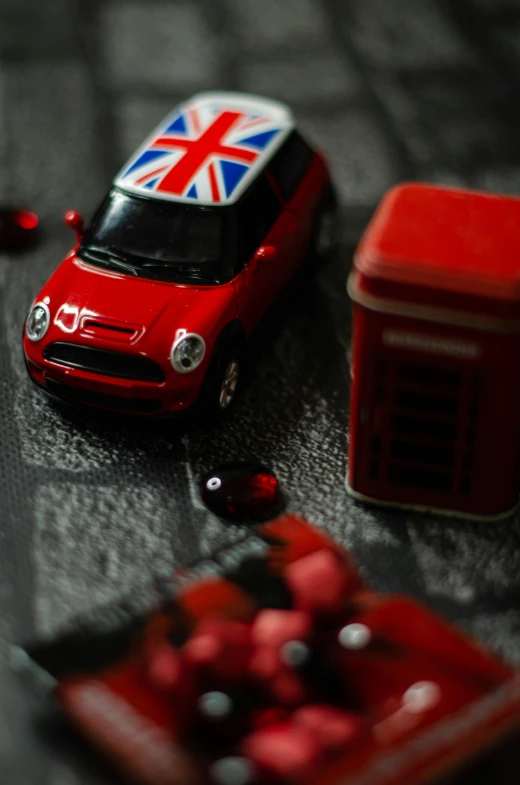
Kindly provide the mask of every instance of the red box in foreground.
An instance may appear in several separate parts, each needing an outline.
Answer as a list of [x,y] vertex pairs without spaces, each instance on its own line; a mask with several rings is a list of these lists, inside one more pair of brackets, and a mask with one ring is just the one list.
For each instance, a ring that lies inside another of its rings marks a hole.
[[[478,647],[418,603],[402,596],[382,596],[366,588],[346,552],[299,518],[288,515],[257,528],[256,548],[243,547],[238,559],[230,558],[221,574],[190,581],[152,613],[122,629],[107,631],[99,619],[98,629],[34,649],[32,658],[58,679],[57,696],[68,717],[133,781],[145,785],[410,785],[439,782],[463,770],[459,783],[470,784],[467,765],[513,737],[520,724],[520,678],[513,669]],[[510,743],[515,759],[509,784],[515,782],[519,755]]]
[[387,192],[360,242],[347,288],[353,301],[352,379],[350,412],[348,490],[362,500],[453,513],[480,518],[493,518],[508,515],[517,503],[519,488],[520,383],[520,199],[418,184],[404,184]]

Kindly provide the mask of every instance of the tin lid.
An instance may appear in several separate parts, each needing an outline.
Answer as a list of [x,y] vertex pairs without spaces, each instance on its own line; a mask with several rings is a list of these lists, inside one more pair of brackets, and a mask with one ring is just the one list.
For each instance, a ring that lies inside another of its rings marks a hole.
[[520,254],[520,198],[414,183],[404,183],[387,192],[371,221],[356,251],[355,267],[358,272],[362,289],[383,298],[413,301],[416,305],[423,302],[464,309],[475,300],[483,303],[492,301],[508,305],[502,317],[512,318],[512,307],[517,317],[520,313]]

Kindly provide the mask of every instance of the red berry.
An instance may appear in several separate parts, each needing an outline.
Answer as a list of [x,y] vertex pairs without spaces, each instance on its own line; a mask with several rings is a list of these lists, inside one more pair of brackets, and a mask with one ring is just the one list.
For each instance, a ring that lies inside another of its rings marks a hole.
[[176,691],[182,682],[185,675],[185,666],[178,651],[172,646],[164,642],[159,644],[150,652],[147,667],[147,674],[150,681],[158,688],[172,692]]
[[251,634],[254,643],[258,645],[275,646],[279,647],[292,640],[304,640],[308,638],[311,630],[312,620],[310,614],[299,610],[282,610],[268,609],[259,612],[253,624]]
[[355,741],[364,733],[365,723],[362,717],[353,713],[344,711],[327,705],[311,704],[296,710],[293,715],[294,724],[301,726],[314,733],[321,746],[328,749],[341,748]]
[[335,552],[329,549],[320,549],[291,563],[285,568],[284,575],[291,591],[297,608],[311,612],[333,614],[339,612],[348,599],[358,577],[350,574],[345,565]]
[[304,702],[307,697],[307,689],[305,683],[294,670],[282,661],[279,647],[257,647],[250,661],[249,671],[254,680],[276,701],[283,705],[295,706]]
[[162,693],[166,693],[175,703],[177,708],[188,714],[194,710],[197,692],[196,678],[191,665],[176,648],[164,642],[156,645],[148,654],[146,665],[146,675],[150,684]]
[[285,723],[280,725],[255,731],[243,740],[241,747],[241,753],[259,767],[279,777],[297,781],[301,777],[308,777],[319,761],[320,749],[313,733],[303,727],[297,727],[290,723]]
[[251,652],[250,629],[248,625],[228,619],[214,617],[202,620],[197,626],[191,638],[184,646],[185,655],[193,665],[203,670],[217,679],[228,681],[238,681],[246,674]]

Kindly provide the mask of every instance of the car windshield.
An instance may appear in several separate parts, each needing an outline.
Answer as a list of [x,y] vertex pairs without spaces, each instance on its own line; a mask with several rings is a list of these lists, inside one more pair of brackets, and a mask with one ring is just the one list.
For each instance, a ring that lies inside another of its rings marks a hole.
[[225,211],[168,201],[131,196],[114,188],[109,194],[93,218],[83,237],[78,253],[81,258],[108,268],[147,278],[178,282],[211,284],[223,282],[225,276],[224,265]]

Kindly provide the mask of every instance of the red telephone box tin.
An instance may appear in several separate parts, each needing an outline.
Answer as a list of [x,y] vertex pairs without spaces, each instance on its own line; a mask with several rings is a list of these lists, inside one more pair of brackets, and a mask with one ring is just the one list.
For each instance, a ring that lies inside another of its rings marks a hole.
[[489,519],[507,516],[517,504],[519,488],[520,379],[520,198],[420,184],[401,184],[386,193],[358,246],[347,288],[354,303],[347,491],[361,500]]

